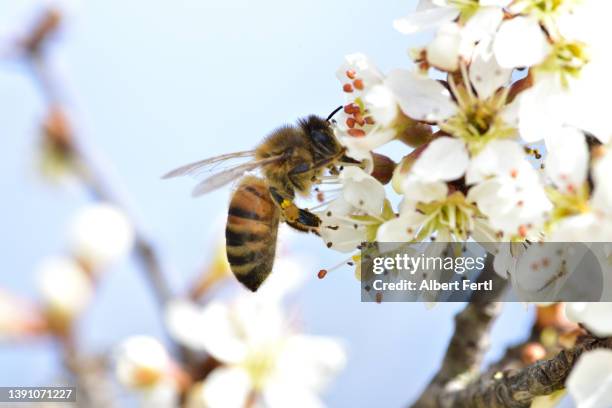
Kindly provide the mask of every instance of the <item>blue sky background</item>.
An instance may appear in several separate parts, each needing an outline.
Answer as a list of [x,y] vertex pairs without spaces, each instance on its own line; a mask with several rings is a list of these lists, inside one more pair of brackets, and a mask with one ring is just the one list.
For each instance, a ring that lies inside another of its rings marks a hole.
[[[408,66],[407,48],[418,43],[392,30],[391,21],[414,8],[413,0],[374,2],[366,0],[302,1],[103,0],[90,0],[80,5],[56,50],[76,96],[83,132],[131,197],[131,203],[161,251],[164,260],[172,269],[171,283],[177,291],[192,281],[218,238],[219,229],[215,229],[226,210],[228,188],[194,201],[189,196],[191,181],[161,182],[159,175],[180,164],[212,155],[251,148],[272,128],[311,112],[324,115],[344,101],[335,73],[345,54],[360,51],[370,55],[383,71]],[[343,337],[349,346],[349,364],[324,397],[331,407],[400,407],[415,397],[439,365],[452,329],[452,316],[462,305],[442,304],[428,311],[422,304],[361,304],[359,285],[348,268],[332,273],[322,281],[315,278],[317,269],[336,264],[345,256],[324,248],[318,239],[301,235],[292,241],[292,251],[306,258],[313,272],[298,297],[305,332]],[[88,199],[78,188],[60,190],[39,180],[33,161],[44,104],[26,71],[16,63],[2,63],[0,70],[0,186],[4,196],[0,202],[1,247],[0,286],[34,297],[34,270],[39,260],[62,251],[67,221]],[[102,282],[98,297],[81,328],[84,346],[92,350],[104,350],[130,334],[161,334],[161,327],[155,303],[136,263],[129,259],[110,270]],[[0,386],[49,384],[57,370],[52,344],[0,345]],[[508,343],[522,338],[527,332],[530,316],[522,305],[509,303],[503,316],[494,326],[492,356],[498,355]],[[0,0],[0,32],[25,20],[36,8],[34,1]]]

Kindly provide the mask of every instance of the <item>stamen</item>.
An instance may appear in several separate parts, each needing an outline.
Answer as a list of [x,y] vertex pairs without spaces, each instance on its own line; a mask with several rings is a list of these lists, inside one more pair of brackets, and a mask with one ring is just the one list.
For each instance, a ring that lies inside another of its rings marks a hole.
[[327,274],[344,266],[345,265],[350,265],[355,260],[355,256],[352,256],[348,258],[330,268],[326,269],[321,269],[318,273],[318,275],[319,279],[323,279]]
[[466,64],[462,61],[460,64],[461,73],[463,82],[469,97],[470,97],[471,102],[477,99],[472,89],[472,87],[467,70]]
[[355,137],[363,137],[367,134],[361,129],[349,129],[348,132],[349,135]]
[[343,91],[347,93],[351,93],[353,92],[353,88],[351,84],[344,84],[343,87]]

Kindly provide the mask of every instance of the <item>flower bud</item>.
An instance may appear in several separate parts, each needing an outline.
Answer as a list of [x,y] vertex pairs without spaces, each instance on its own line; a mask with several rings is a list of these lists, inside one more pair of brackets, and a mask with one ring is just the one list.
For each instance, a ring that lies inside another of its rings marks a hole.
[[393,126],[396,131],[396,138],[411,147],[420,147],[433,139],[433,132],[431,126],[427,124],[415,121],[400,112],[397,116],[393,123]]
[[73,133],[68,119],[64,111],[57,107],[51,107],[42,125],[42,141],[39,154],[39,167],[42,175],[53,181],[63,180],[64,178],[73,174],[75,166],[75,159],[72,142]]
[[386,184],[392,179],[393,175],[396,165],[396,163],[388,157],[384,155],[376,153],[372,153],[373,163],[373,169],[371,175],[378,180],[381,184]]
[[521,359],[525,365],[529,365],[534,363],[545,358],[546,356],[546,351],[544,347],[540,343],[534,342],[530,342],[524,346],[521,350]]
[[547,306],[538,306],[536,310],[536,325],[541,330],[547,327],[552,327],[560,329],[571,329],[575,327],[575,324],[573,324],[566,318],[563,303],[554,303]]
[[116,368],[115,372],[118,380],[122,385],[132,389],[140,389],[153,387],[161,382],[171,371],[172,366],[170,358],[164,346],[157,340],[151,337],[145,336],[132,336],[122,342],[117,348],[115,357],[116,363]]
[[44,260],[38,269],[38,284],[48,321],[53,330],[62,332],[70,326],[72,322],[89,304],[93,296],[93,287],[91,279],[80,265],[72,259],[67,257],[53,257]]
[[134,231],[130,222],[121,210],[109,204],[97,204],[86,207],[77,214],[71,225],[69,242],[73,253],[83,264],[95,271],[121,259],[131,250],[134,239]]
[[429,64],[443,71],[452,72],[457,70],[459,61],[461,44],[461,29],[457,23],[449,23],[443,25],[439,28],[433,41],[426,47],[427,59]]
[[409,172],[412,166],[426,147],[428,145],[426,144],[414,150],[409,154],[405,156],[395,168],[392,179],[391,184],[395,192],[399,194],[403,194],[403,186],[402,188],[403,181]]
[[34,305],[26,301],[0,289],[0,341],[17,338],[23,336],[38,334],[44,332],[47,328],[45,319],[40,310]]

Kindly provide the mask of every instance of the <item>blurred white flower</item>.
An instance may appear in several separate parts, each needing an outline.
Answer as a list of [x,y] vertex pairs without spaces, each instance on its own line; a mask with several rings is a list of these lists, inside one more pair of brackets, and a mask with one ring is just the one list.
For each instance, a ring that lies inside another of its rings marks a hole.
[[92,299],[94,290],[91,278],[83,268],[71,258],[67,257],[51,257],[44,260],[38,268],[38,286],[44,306],[51,319],[56,320],[57,324],[69,323],[73,319],[83,312]]
[[612,399],[612,351],[603,349],[599,349],[585,352],[581,355],[572,370],[566,382],[566,386],[575,403],[577,408],[608,408]]
[[69,241],[72,252],[83,263],[94,270],[104,267],[122,258],[131,250],[134,239],[134,230],[129,220],[121,210],[110,204],[102,203],[88,206],[78,212],[72,222],[69,232]]
[[612,336],[612,303],[606,302],[576,302],[572,303],[565,303],[565,312],[569,320],[577,323],[581,323],[590,331],[597,336],[602,337]]
[[253,401],[256,407],[321,406],[317,394],[345,363],[344,350],[336,340],[323,337],[296,334],[288,329],[278,304],[267,302],[258,302],[252,297],[239,298],[230,306],[214,301],[205,306],[201,312],[191,311],[191,315],[197,322],[197,326],[191,325],[198,335],[189,334],[184,331],[178,336],[187,339],[187,345],[198,350],[205,350],[223,365],[215,369],[204,381],[198,398],[193,397],[192,402],[199,399],[204,407],[243,408],[247,400]]
[[159,341],[154,338],[146,336],[133,336],[126,339],[118,345],[115,351],[115,371],[117,378],[122,385],[131,389],[142,389],[153,388],[164,381],[170,371],[171,365],[171,360],[165,348]]
[[45,318],[36,307],[28,302],[1,289],[0,290],[0,341],[4,341],[14,339],[19,337],[43,332],[46,328]]

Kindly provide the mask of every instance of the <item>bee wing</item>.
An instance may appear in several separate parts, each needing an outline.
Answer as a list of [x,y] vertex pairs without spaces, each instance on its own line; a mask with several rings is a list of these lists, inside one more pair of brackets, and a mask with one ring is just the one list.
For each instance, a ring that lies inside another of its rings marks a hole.
[[263,165],[275,162],[283,158],[285,156],[281,155],[255,161],[251,161],[219,172],[210,176],[196,185],[192,192],[194,198],[207,193],[223,186],[238,178],[248,171],[253,170]]
[[248,151],[237,152],[221,155],[187,164],[171,171],[162,176],[162,179],[166,179],[176,177],[189,175],[190,176],[196,176],[201,172],[211,167],[217,166],[222,162],[236,158],[247,157],[253,156],[255,152],[253,149]]

